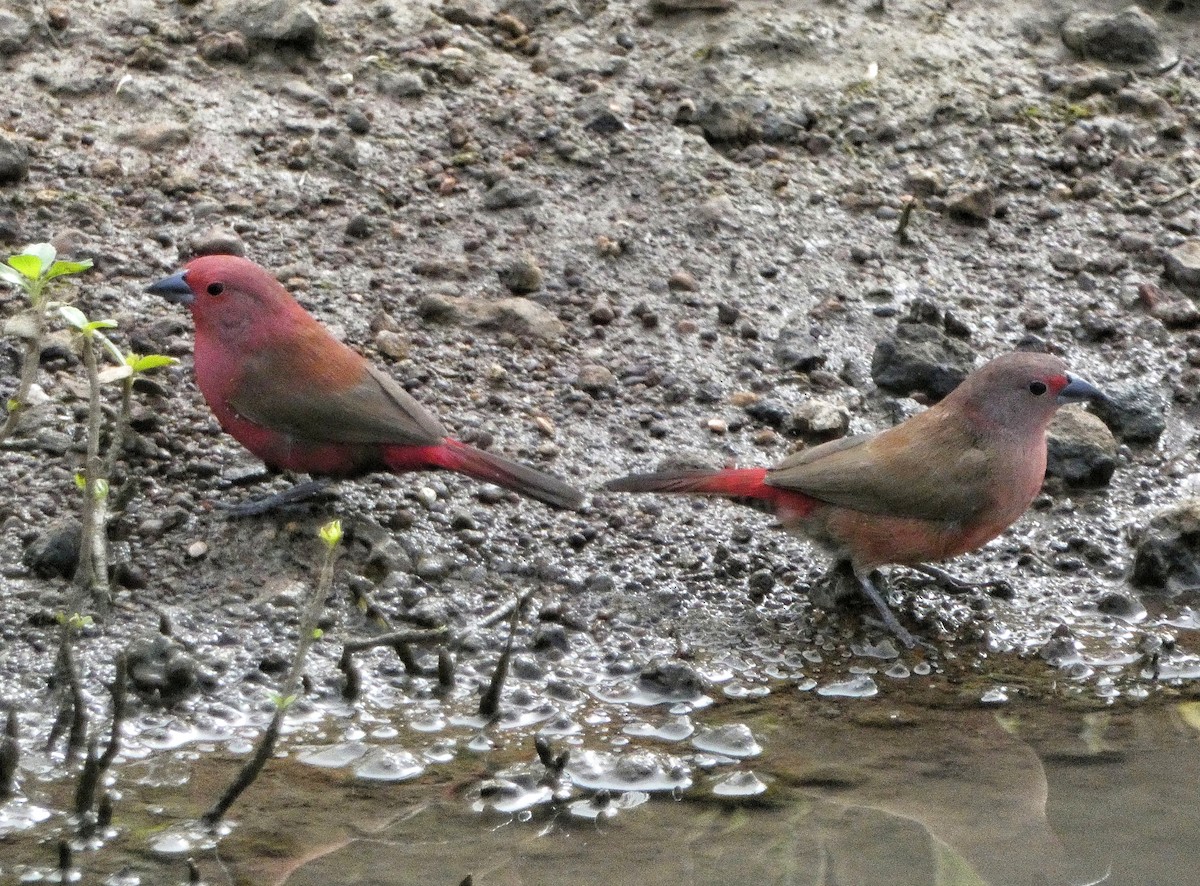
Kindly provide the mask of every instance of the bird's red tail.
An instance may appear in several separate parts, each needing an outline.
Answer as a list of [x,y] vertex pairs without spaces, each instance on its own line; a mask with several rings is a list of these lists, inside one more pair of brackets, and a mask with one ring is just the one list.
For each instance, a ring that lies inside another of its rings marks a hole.
[[426,448],[431,464],[507,488],[556,508],[577,509],[582,501],[582,494],[557,478],[534,468],[489,452],[478,449],[447,437],[440,445]]
[[690,469],[668,470],[644,474],[636,474],[608,481],[604,488],[618,492],[644,492],[681,493],[722,496],[756,508],[780,515],[784,512],[799,517],[805,516],[815,504],[814,500],[798,493],[766,485],[767,468],[730,468],[720,470]]

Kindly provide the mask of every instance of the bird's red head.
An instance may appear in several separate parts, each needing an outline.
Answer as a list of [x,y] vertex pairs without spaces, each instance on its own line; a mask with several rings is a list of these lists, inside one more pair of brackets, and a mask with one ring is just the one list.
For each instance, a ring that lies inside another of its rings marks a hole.
[[239,332],[244,335],[248,329],[293,321],[308,315],[268,271],[247,259],[230,255],[211,255],[197,258],[188,263],[181,272],[154,283],[146,290],[174,302],[188,305],[192,312],[198,336],[213,333],[219,329],[226,340],[232,342]]

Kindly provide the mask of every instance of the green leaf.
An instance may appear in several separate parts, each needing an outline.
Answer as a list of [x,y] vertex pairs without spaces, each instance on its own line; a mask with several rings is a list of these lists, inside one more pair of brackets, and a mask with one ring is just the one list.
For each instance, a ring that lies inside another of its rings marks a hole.
[[51,265],[50,269],[46,274],[46,279],[49,280],[63,275],[76,274],[89,269],[93,266],[92,260],[88,259],[82,262],[62,261],[56,261]]
[[126,357],[128,362],[132,357],[131,367],[135,373],[143,373],[161,367],[177,364],[179,361],[175,358],[163,355],[154,354],[142,356],[131,354]]
[[32,280],[38,280],[41,270],[41,261],[37,256],[26,254],[20,254],[9,257],[8,264],[26,278]]
[[79,472],[74,475],[74,480],[77,487],[81,490],[85,489],[87,481],[85,475]]
[[99,478],[94,481],[93,488],[93,498],[98,501],[102,501],[108,497],[110,489],[110,485],[108,480],[103,478]]
[[52,267],[57,254],[56,249],[49,243],[38,243],[26,247],[24,251],[24,255],[30,255],[36,258],[39,262],[39,266],[37,275],[40,276]]
[[72,326],[82,331],[87,326],[89,321],[84,313],[77,308],[71,305],[61,305],[59,308],[60,315]]
[[91,332],[100,329],[105,329],[116,328],[118,324],[112,320],[98,320],[86,323],[81,329],[85,332]]
[[25,276],[13,268],[5,265],[0,265],[0,281],[14,285],[24,287]]
[[319,628],[314,628],[312,632],[312,639],[317,640],[321,639],[323,636],[323,629]]

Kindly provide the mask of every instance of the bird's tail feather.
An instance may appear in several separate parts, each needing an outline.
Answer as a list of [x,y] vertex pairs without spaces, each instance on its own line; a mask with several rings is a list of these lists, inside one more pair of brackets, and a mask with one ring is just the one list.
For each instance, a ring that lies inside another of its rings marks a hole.
[[605,485],[606,490],[620,492],[648,492],[711,495],[726,497],[745,505],[770,513],[805,516],[816,502],[800,493],[792,492],[768,485],[765,481],[767,474],[767,468],[729,468],[718,470],[696,469],[679,469],[632,475],[608,481]]
[[575,509],[579,507],[583,497],[581,493],[555,477],[532,467],[448,438],[444,443],[435,449],[435,461],[438,466],[507,488],[556,508]]

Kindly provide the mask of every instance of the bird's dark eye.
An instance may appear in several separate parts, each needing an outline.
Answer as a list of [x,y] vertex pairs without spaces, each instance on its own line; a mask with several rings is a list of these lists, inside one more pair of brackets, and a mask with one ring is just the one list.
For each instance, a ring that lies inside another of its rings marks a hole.
[[224,284],[217,282],[213,282],[208,285],[206,290],[209,295],[217,296],[223,293],[224,289]]
[[1042,396],[1047,390],[1047,385],[1040,381],[1034,381],[1029,384],[1029,391],[1036,396]]

